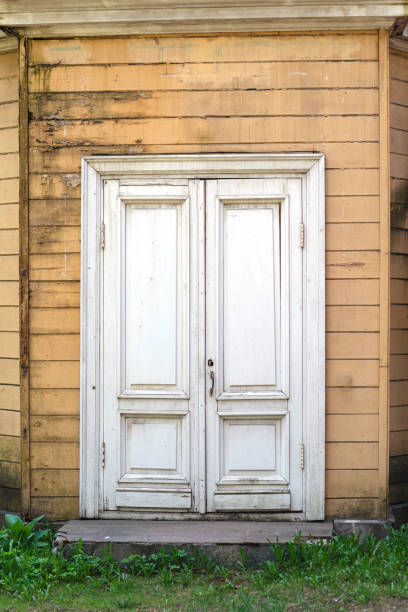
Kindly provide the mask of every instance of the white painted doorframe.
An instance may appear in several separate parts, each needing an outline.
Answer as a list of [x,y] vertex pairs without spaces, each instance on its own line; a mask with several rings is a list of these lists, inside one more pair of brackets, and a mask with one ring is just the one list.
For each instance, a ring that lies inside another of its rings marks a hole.
[[[101,422],[101,345],[100,330],[101,296],[101,206],[104,179],[135,179],[159,177],[192,179],[205,178],[258,178],[297,177],[302,181],[303,216],[306,244],[304,259],[304,360],[303,364],[304,456],[304,496],[303,511],[296,516],[312,520],[324,519],[324,404],[325,387],[324,304],[324,157],[319,154],[209,154],[205,155],[122,156],[89,157],[83,160],[82,202],[82,262],[81,285],[81,448],[80,513],[82,517],[93,518],[107,515],[101,511],[102,506],[100,479],[103,449],[100,432]],[[186,518],[185,514],[162,513],[167,518]],[[122,511],[116,515],[125,516]]]

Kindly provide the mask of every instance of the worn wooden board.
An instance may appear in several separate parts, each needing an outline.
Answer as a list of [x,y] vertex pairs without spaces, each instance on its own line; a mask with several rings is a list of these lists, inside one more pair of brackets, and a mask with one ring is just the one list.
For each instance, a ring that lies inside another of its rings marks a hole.
[[[19,374],[19,359],[12,359],[0,358],[0,384],[11,384],[18,385],[20,381]],[[4,431],[1,432],[4,433]]]
[[31,415],[59,415],[63,416],[72,415],[79,415],[80,406],[79,408],[79,389],[32,389],[30,392],[30,407]]
[[[52,282],[40,281],[32,281],[30,284],[30,302],[32,308],[46,308],[50,307],[69,308],[75,307],[79,308],[80,302],[80,288],[79,281]],[[0,304],[1,302],[1,282],[0,284]]]
[[375,497],[378,492],[378,473],[376,469],[370,470],[357,469],[353,470],[330,470],[326,472],[326,498],[356,498]]
[[[408,322],[406,323],[407,329],[401,329],[395,330],[391,329],[390,336],[390,344],[391,354],[406,354],[408,345]],[[407,314],[407,320],[408,318],[408,312]]]
[[[0,231],[0,255],[9,254],[19,254],[19,233],[17,229],[5,229]],[[0,186],[1,189],[1,183]]]
[[19,255],[0,255],[0,278],[7,281],[10,280],[17,280],[19,277]]
[[20,460],[20,441],[19,437],[10,436],[6,435],[0,435],[0,460],[3,461],[18,463]]
[[340,387],[326,388],[326,414],[351,414],[374,413],[378,412],[378,388],[360,388]]
[[[0,104],[0,129],[15,127],[18,125],[18,102],[11,102],[6,104]],[[18,174],[13,174],[13,176],[18,176]]]
[[19,489],[21,486],[21,468],[20,463],[10,462],[0,460],[0,481],[2,486],[7,487]]
[[400,255],[391,254],[390,261],[390,268],[391,278],[398,279],[406,279],[406,272],[408,264],[408,256],[399,254]]
[[371,499],[366,499],[362,498],[354,499],[345,498],[341,499],[328,499],[325,506],[326,512],[326,519],[334,518],[333,519],[349,518],[351,517],[357,519],[371,519],[377,515],[378,511],[378,499],[376,497]]
[[79,388],[79,362],[71,361],[31,361],[31,373],[30,380],[31,388],[65,388],[72,389]]
[[329,386],[339,387],[344,386],[349,387],[360,386],[358,387],[371,386],[378,387],[379,377],[379,367],[378,360],[360,360],[347,359],[343,360],[331,360],[326,362],[326,385]]
[[17,153],[13,153],[9,154],[4,154],[0,156],[0,179],[7,178],[13,178],[18,177],[19,167],[19,157]]
[[375,250],[379,248],[379,223],[326,223],[326,240],[327,248],[331,250]]
[[408,379],[408,354],[403,355],[391,355],[390,360],[390,380],[404,380]]
[[7,358],[19,358],[19,332],[0,332],[0,357]]
[[15,202],[11,204],[6,204],[0,205],[0,228],[3,229],[18,228],[19,223],[18,220],[18,214],[19,206]]
[[6,409],[19,412],[20,407],[20,397],[19,386],[15,385],[6,384],[0,385],[0,410],[5,410]]
[[31,507],[33,515],[37,516],[43,514],[49,518],[49,520],[56,520],[61,521],[73,518],[77,518],[79,514],[79,497],[74,497],[63,496],[61,497],[32,497],[31,502]]
[[347,415],[327,415],[326,420],[326,438],[327,442],[377,442],[378,438],[378,416],[375,414],[369,414],[357,415],[349,414]]
[[374,251],[338,251],[330,252],[326,253],[326,279],[371,278],[378,278],[379,274],[379,253]]
[[31,469],[79,469],[79,444],[74,442],[33,442],[31,445]]
[[31,334],[78,334],[80,329],[80,313],[79,308],[71,308],[67,309],[57,308],[31,308],[30,329]]
[[402,405],[406,403],[406,399],[408,396],[408,379],[406,380],[390,382],[390,406]]
[[17,411],[7,410],[0,410],[1,426],[1,434],[9,436],[20,436],[20,416]]
[[[73,360],[78,361],[80,356],[80,339],[79,334],[64,334],[42,335],[32,335],[30,339],[30,355],[33,360]],[[0,343],[1,341],[1,333],[0,335]]]
[[39,496],[50,497],[75,497],[79,495],[79,471],[66,469],[64,470],[40,470],[36,469],[31,472],[32,493],[35,497]]
[[406,279],[395,279],[391,280],[390,286],[391,294],[391,304],[408,304],[408,278]]
[[117,38],[78,38],[71,40],[32,40],[30,47],[30,64],[62,64],[69,65],[115,63],[196,62],[213,62],[248,61],[248,56],[254,61],[298,61],[307,58],[311,61],[316,60],[376,60],[378,56],[378,48],[377,37],[371,33],[344,33],[340,34],[327,32],[322,37],[311,32],[290,35],[258,34],[236,34],[232,37],[220,34],[212,36],[144,36]]
[[36,226],[31,229],[30,234],[30,253],[80,253],[80,227],[68,227]]
[[379,283],[377,279],[334,279],[326,281],[326,306],[339,306],[341,305],[348,306],[359,305],[357,306],[375,305],[379,305]]
[[378,331],[379,321],[379,310],[377,306],[350,306],[326,306],[326,330],[334,332],[346,331],[359,332],[374,332]]
[[48,199],[46,200],[30,200],[30,227],[43,226],[80,226],[81,212],[81,204],[80,199],[68,200],[69,199],[57,200]]
[[30,424],[31,440],[34,442],[79,442],[79,416],[36,416],[31,417]]
[[[0,204],[4,204],[11,203],[19,201],[19,182],[17,178],[13,178],[9,179],[0,179]],[[1,136],[1,129],[0,131],[0,138]]]
[[80,256],[77,252],[73,254],[33,254],[30,258],[30,277],[32,281],[76,281],[80,280]]
[[391,304],[390,319],[391,329],[408,329],[408,305],[399,305]]
[[0,331],[19,331],[19,308],[12,306],[0,306]]
[[407,404],[403,406],[390,406],[390,431],[408,431],[408,397],[407,399]]
[[378,333],[326,333],[326,359],[339,359],[356,358],[360,359],[364,358],[375,359],[379,359],[379,337]]
[[13,127],[0,130],[0,154],[5,154],[14,153],[18,152],[19,148],[18,128]]
[[331,442],[326,444],[326,469],[329,470],[375,470],[378,466],[378,442],[363,443],[359,442]]
[[405,430],[403,431],[390,432],[390,456],[394,456],[407,455],[408,445],[408,431]]

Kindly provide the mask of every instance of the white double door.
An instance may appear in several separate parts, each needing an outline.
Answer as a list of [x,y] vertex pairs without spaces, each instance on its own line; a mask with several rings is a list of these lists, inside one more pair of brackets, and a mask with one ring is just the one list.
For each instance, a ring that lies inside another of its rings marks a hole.
[[101,401],[103,405],[101,429],[104,459],[101,469],[100,510],[159,514],[174,513],[302,511],[304,503],[302,462],[303,252],[300,238],[302,217],[302,184],[300,178],[281,178],[104,180],[104,247],[102,259]]

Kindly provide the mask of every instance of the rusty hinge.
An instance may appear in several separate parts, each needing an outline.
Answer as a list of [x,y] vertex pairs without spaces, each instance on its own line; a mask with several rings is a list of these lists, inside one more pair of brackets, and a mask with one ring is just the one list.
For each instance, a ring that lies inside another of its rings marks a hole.
[[105,225],[103,222],[101,225],[101,236],[100,240],[101,244],[101,249],[104,249],[105,247]]
[[304,248],[305,236],[304,222],[300,223],[299,234],[299,243],[301,248]]
[[300,469],[303,470],[304,470],[304,443],[300,444]]
[[101,447],[101,467],[104,468],[105,466],[105,444],[106,443],[102,442]]

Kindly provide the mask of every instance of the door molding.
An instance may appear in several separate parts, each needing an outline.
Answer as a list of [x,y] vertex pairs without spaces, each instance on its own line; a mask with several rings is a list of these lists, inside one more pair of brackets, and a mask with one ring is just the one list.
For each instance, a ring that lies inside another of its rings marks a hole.
[[101,261],[101,215],[103,199],[103,180],[118,178],[187,177],[192,179],[203,178],[269,178],[290,176],[302,178],[305,205],[304,226],[306,238],[304,288],[304,365],[303,375],[305,503],[303,516],[308,520],[320,520],[324,518],[325,424],[325,226],[324,155],[317,153],[288,153],[284,154],[214,154],[115,156],[94,156],[82,158],[82,171],[81,338],[80,416],[81,420],[80,455],[80,517],[95,518],[99,515],[101,493],[99,483],[102,450],[100,432],[100,337]]

